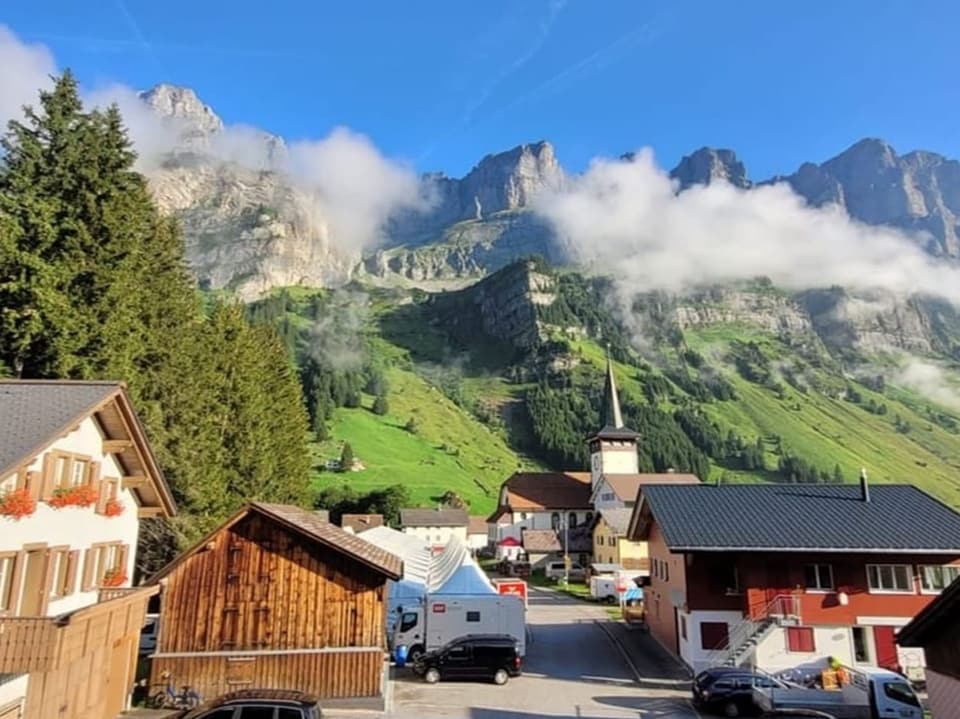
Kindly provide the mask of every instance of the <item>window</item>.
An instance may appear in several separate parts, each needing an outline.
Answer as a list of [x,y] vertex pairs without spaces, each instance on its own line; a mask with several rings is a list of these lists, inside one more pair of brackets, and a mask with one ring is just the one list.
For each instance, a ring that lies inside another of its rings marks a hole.
[[928,565],[920,567],[921,584],[923,591],[932,592],[937,592],[941,591],[952,583],[960,574],[960,567],[952,566],[944,566]]
[[418,621],[418,614],[414,612],[407,612],[402,614],[401,621],[400,631],[404,632],[408,631],[416,626]]
[[0,614],[8,612],[12,613],[15,608],[14,583],[17,564],[17,553],[13,552],[0,553]]
[[814,633],[812,627],[786,627],[787,652],[804,652],[809,653],[815,651]]
[[235,710],[234,706],[229,708],[224,708],[218,709],[211,713],[204,716],[203,719],[232,719]]
[[663,577],[664,581],[669,581],[669,562],[665,561],[662,568],[663,570]]
[[577,527],[577,516],[575,512],[570,512],[568,520],[568,528],[573,529]]
[[456,660],[463,660],[467,658],[468,654],[468,647],[465,645],[457,645],[450,648],[447,653],[448,658]]
[[853,634],[854,650],[854,655],[856,663],[870,663],[870,658],[865,627],[852,627]]
[[478,611],[466,611],[466,622],[473,623],[480,622],[481,618],[481,613]]
[[730,595],[740,593],[739,578],[737,568],[732,564],[718,564],[711,568],[711,577],[713,586],[718,590]]
[[554,512],[551,516],[551,528],[555,531],[560,529],[560,513]]
[[602,492],[601,495],[601,501],[613,501],[615,497],[614,492]]
[[274,719],[274,707],[268,706],[247,706],[240,709],[240,719]]
[[905,682],[891,682],[884,685],[884,694],[889,698],[901,703],[919,707],[920,705],[919,701],[909,684]]
[[89,462],[84,459],[74,459],[71,464],[70,480],[68,486],[72,487],[82,485],[87,481]]
[[70,551],[68,547],[59,547],[51,550],[50,559],[52,566],[52,574],[51,597],[56,598],[67,596],[73,592],[79,556],[79,551]]
[[809,564],[805,566],[805,571],[806,589],[811,590],[820,591],[833,589],[834,585],[832,567],[830,564]]
[[680,630],[682,640],[687,640],[687,626],[686,617],[680,615]]
[[728,625],[724,622],[700,622],[701,648],[705,650],[725,649],[728,648]]
[[287,707],[279,707],[277,711],[276,719],[302,719],[302,715],[299,709]]
[[80,587],[84,591],[89,591],[103,583],[105,576],[109,573],[116,573],[125,574],[127,570],[127,563],[129,546],[119,542],[105,544],[97,544],[86,550],[84,560],[83,580]]
[[867,565],[868,585],[870,590],[884,592],[898,592],[905,593],[913,591],[910,565]]

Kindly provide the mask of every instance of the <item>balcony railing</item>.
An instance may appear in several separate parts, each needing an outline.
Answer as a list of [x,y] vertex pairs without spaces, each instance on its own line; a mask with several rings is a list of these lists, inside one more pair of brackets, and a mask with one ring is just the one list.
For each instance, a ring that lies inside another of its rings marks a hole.
[[18,618],[0,618],[0,673],[16,673],[50,670],[54,665],[58,651],[58,627],[54,619],[45,617],[35,618],[16,617]]
[[[142,625],[147,599],[158,590],[155,586],[134,588],[113,588],[101,590],[98,603],[62,615],[49,617],[0,617],[0,675],[52,670],[75,653],[78,647],[86,646],[85,632],[90,621],[105,613],[110,615],[109,627],[123,634],[138,622]],[[126,600],[137,603],[134,613]]]

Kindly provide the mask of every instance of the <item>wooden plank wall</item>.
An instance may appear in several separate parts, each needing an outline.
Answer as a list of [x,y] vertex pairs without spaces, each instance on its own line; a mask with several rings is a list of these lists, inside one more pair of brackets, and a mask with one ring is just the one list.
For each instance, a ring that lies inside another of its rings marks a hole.
[[176,690],[180,691],[184,684],[189,684],[205,701],[228,692],[251,688],[271,688],[307,691],[323,699],[338,698],[376,697],[380,695],[384,658],[383,651],[368,651],[279,654],[242,657],[206,656],[180,657],[158,657],[153,660],[150,694],[154,694],[165,686],[160,677],[164,671],[169,671]]
[[50,669],[56,658],[58,636],[58,629],[49,618],[16,618],[0,618],[0,673],[16,673]]
[[144,623],[148,594],[142,593],[81,610],[66,626],[59,628],[59,648],[55,669],[30,674],[23,719],[115,719],[122,709],[132,689],[140,633]]
[[161,596],[161,619],[157,653],[172,653],[253,650],[310,649],[328,647],[385,647],[385,615],[386,581],[383,576],[338,551],[304,539],[259,515],[253,514],[215,535],[209,546],[189,557],[168,575]]

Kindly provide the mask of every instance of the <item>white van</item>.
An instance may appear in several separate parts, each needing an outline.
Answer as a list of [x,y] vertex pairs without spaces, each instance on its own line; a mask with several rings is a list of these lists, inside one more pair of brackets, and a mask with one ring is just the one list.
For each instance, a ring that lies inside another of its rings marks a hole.
[[[549,579],[559,580],[565,576],[565,565],[563,561],[556,561],[547,564],[545,570],[545,577]],[[585,581],[586,577],[586,571],[584,567],[578,563],[572,561],[568,575],[570,580],[577,581]]]
[[139,645],[139,655],[148,655],[156,652],[159,626],[159,614],[149,613],[145,615],[145,622],[140,636]]

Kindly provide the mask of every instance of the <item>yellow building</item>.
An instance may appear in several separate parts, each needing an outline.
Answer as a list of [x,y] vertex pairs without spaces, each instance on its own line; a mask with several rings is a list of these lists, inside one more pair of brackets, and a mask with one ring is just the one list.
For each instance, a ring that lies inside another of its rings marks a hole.
[[593,531],[593,559],[596,564],[618,565],[624,569],[649,570],[646,542],[635,542],[627,539],[627,528],[632,512],[632,508],[611,508],[599,510],[599,516]]

